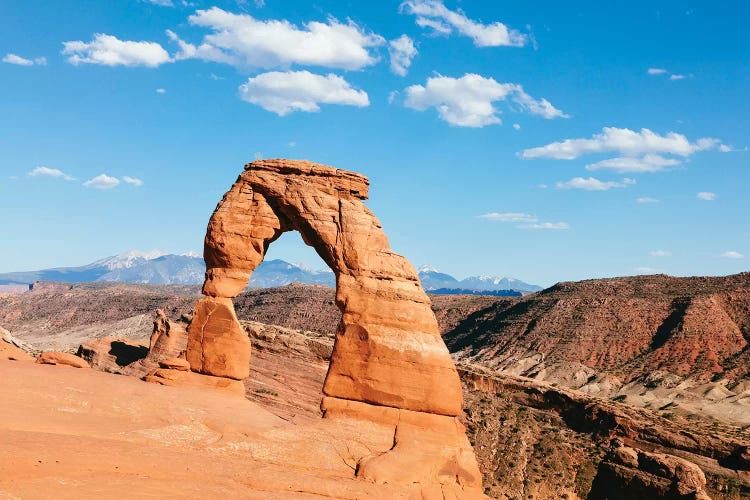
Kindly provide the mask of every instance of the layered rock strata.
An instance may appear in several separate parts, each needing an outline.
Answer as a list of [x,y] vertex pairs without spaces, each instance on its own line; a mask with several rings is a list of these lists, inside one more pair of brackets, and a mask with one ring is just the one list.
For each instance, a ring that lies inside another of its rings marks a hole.
[[369,183],[365,176],[305,161],[261,160],[249,164],[218,205],[208,224],[204,252],[207,269],[203,292],[207,297],[199,303],[190,329],[187,356],[193,370],[202,374],[237,379],[246,378],[249,344],[234,314],[230,299],[240,293],[248,283],[251,273],[261,262],[269,245],[285,231],[297,230],[337,275],[336,302],[342,314],[324,390],[327,396],[455,417],[461,410],[461,387],[454,365],[443,342],[428,298],[422,289],[415,270],[405,258],[391,251],[379,221],[365,205]]
[[325,396],[321,407],[328,421],[358,419],[390,430],[394,444],[387,451],[361,455],[354,466],[357,476],[367,481],[384,484],[419,484],[441,498],[449,490],[451,496],[481,496],[481,477],[474,454],[457,417],[462,411],[461,385],[455,366],[441,337],[438,324],[413,266],[403,256],[393,253],[380,223],[364,204],[370,182],[362,175],[305,161],[261,160],[249,164],[220,202],[208,223],[203,252],[207,270],[202,292],[206,297],[197,303],[189,330],[186,357],[192,371],[160,370],[153,375],[178,381],[199,374],[231,383],[248,377],[251,343],[236,317],[232,299],[247,286],[252,272],[261,263],[270,244],[286,231],[298,230],[306,244],[311,245],[336,275],[336,304],[342,313],[323,389]]

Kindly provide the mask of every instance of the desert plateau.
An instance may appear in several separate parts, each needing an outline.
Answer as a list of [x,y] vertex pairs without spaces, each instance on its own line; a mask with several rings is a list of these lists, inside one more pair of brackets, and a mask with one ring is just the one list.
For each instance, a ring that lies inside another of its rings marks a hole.
[[750,3],[695,0],[658,2],[419,0],[350,3],[333,0],[1,0],[0,10],[0,500],[74,499],[599,500],[750,500],[750,226],[743,215],[750,213],[750,98]]

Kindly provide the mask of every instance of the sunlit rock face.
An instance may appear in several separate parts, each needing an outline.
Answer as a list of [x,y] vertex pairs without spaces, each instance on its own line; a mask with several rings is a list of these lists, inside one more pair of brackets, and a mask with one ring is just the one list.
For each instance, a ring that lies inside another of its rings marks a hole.
[[207,269],[203,292],[208,297],[198,304],[190,332],[187,355],[193,370],[202,374],[238,379],[246,377],[249,346],[233,313],[230,299],[240,293],[247,284],[253,271],[261,262],[269,245],[286,231],[298,230],[307,244],[313,247],[335,273],[337,285],[336,302],[343,314],[323,391],[327,396],[408,410],[455,416],[461,411],[461,386],[453,363],[439,333],[438,326],[414,268],[403,256],[393,253],[380,223],[362,201],[367,199],[369,182],[363,175],[306,161],[286,160],[260,160],[249,164],[218,205],[208,224],[204,252]]

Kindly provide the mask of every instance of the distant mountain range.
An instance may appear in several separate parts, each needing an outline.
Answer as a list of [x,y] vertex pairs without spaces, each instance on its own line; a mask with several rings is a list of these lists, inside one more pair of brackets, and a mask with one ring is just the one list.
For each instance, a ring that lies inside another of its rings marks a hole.
[[[98,260],[90,264],[77,267],[65,267],[24,272],[15,272],[0,274],[0,285],[30,284],[39,281],[74,282],[120,282],[154,284],[202,284],[206,267],[201,257],[193,253],[177,255],[160,251],[144,252],[132,250],[122,254]],[[419,276],[426,291],[433,293],[452,294],[460,293],[502,295],[521,295],[541,290],[541,288],[512,278],[480,276],[460,280],[424,265],[419,271]],[[277,259],[262,262],[252,275],[250,286],[263,288],[281,286],[294,282],[335,286],[335,274],[329,270],[313,270],[302,266]]]
[[[418,269],[419,276],[426,291],[436,293],[470,293],[477,294],[481,292],[520,292],[524,294],[542,291],[542,287],[524,282],[515,278],[491,276],[473,276],[459,280],[450,275],[441,272],[429,266],[425,265]],[[505,294],[499,293],[492,293],[492,295],[520,295],[509,293]]]

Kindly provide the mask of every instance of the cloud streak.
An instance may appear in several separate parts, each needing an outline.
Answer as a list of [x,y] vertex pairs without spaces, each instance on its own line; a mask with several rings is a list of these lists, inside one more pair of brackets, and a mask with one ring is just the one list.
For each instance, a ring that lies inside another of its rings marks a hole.
[[45,57],[40,57],[32,59],[28,59],[17,55],[12,53],[8,53],[2,58],[2,62],[9,64],[17,65],[22,66],[46,65],[47,61]]
[[517,212],[493,212],[477,216],[478,218],[491,221],[506,223],[515,223],[519,225],[515,226],[520,229],[545,230],[568,230],[571,226],[566,222],[540,222],[537,216],[525,213]]
[[596,178],[592,177],[585,178],[581,177],[577,177],[567,181],[556,183],[556,189],[574,189],[590,191],[607,191],[614,188],[626,188],[636,183],[636,181],[632,179],[626,178],[621,181],[602,181]]
[[418,53],[411,38],[406,35],[402,36],[389,42],[390,67],[392,72],[400,76],[406,75],[413,59]]
[[170,55],[159,43],[146,41],[133,41],[121,40],[114,36],[101,33],[97,33],[90,42],[76,41],[63,42],[62,54],[66,56],[69,63],[76,65],[87,64],[109,66],[126,66],[130,67],[143,66],[153,68],[172,61]]
[[35,177],[47,177],[58,178],[69,181],[75,180],[75,178],[69,175],[58,169],[46,167],[47,166],[39,166],[27,173],[28,176]]
[[470,19],[461,11],[454,11],[447,8],[441,0],[405,0],[400,7],[400,12],[416,16],[416,23],[419,27],[430,29],[434,34],[447,36],[455,31],[461,35],[471,38],[476,47],[492,47],[503,46],[522,47],[528,43],[528,36],[510,28],[501,22],[486,24]]

